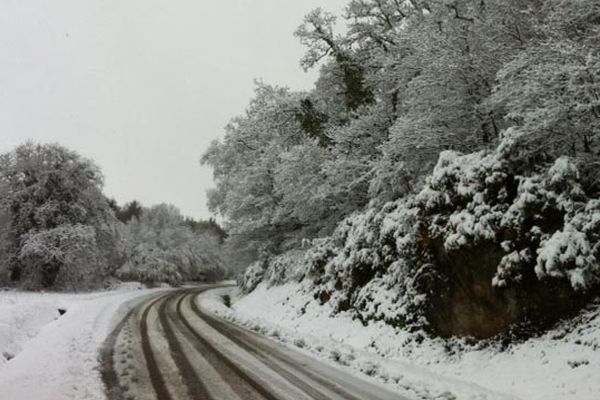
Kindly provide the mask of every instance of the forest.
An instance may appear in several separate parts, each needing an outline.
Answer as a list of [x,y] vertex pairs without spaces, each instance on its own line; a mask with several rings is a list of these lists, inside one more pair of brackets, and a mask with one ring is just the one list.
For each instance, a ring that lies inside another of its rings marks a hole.
[[152,285],[166,283],[175,285],[187,281],[214,281],[226,275],[226,268],[221,250],[226,234],[214,220],[198,221],[183,217],[176,207],[167,204],[145,207],[135,200],[121,206],[102,193],[103,178],[99,167],[93,162],[57,144],[36,144],[29,142],[6,154],[0,155],[0,284],[33,290],[86,290],[110,286],[118,281],[137,281]]
[[517,323],[548,324],[581,308],[600,288],[600,3],[595,0],[351,0],[340,17],[317,8],[307,15],[295,34],[307,49],[301,67],[320,69],[314,89],[303,93],[257,81],[255,94],[244,114],[232,119],[222,140],[215,142],[202,156],[202,162],[214,169],[215,188],[209,192],[209,207],[227,221],[227,245],[238,270],[252,263],[240,281],[247,293],[263,280],[273,285],[292,280],[310,282],[306,290],[322,304],[329,303],[337,312],[347,311],[363,321],[380,320],[395,326],[423,326],[440,335],[492,336]]

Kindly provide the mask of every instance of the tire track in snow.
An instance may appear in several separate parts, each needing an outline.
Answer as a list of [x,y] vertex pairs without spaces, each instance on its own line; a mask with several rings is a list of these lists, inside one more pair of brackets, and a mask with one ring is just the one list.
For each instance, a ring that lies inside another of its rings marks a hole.
[[[258,335],[202,311],[195,303],[195,296],[216,286],[208,286],[203,288],[178,290],[157,296],[143,303],[127,314],[106,341],[102,355],[103,375],[108,398],[123,400],[148,399],[148,393],[153,393],[156,400],[178,400],[176,393],[187,393],[192,400],[234,400],[280,400],[284,399],[345,400],[400,400],[400,397],[342,372],[332,372],[330,367],[291,350],[272,344],[265,337],[260,340]],[[139,358],[134,354],[114,351],[119,335],[127,325],[136,327],[134,335],[139,335],[140,350]],[[132,379],[127,369],[116,367],[127,362],[124,357],[134,358],[136,367],[144,371],[131,372],[135,376],[150,376],[145,380]],[[174,386],[183,384],[185,388]]]
[[194,341],[197,349],[217,371],[223,380],[228,381],[233,390],[239,395],[241,399],[253,399],[276,400],[280,399],[267,386],[262,384],[257,378],[246,371],[235,362],[218,350],[211,342],[207,340],[193,327],[188,319],[183,314],[181,308],[181,303],[188,294],[179,297],[176,302],[175,307],[179,322],[183,325],[181,331]]
[[150,378],[158,400],[178,400],[176,399],[172,399],[169,393],[154,354],[150,341],[148,329],[148,315],[152,307],[161,300],[171,295],[163,295],[152,301],[150,303],[143,312],[141,317],[140,326],[143,352],[150,377]]
[[[368,391],[374,388],[370,385],[366,386],[366,391],[361,390],[355,385],[347,385],[349,382],[336,382],[335,377],[324,373],[319,370],[311,370],[308,365],[271,345],[264,344],[269,340],[256,333],[237,326],[201,310],[195,302],[191,300],[191,308],[199,317],[225,336],[262,361],[272,369],[280,374],[316,399],[327,399],[336,398],[348,400],[381,399],[395,399],[402,400],[399,396],[383,390],[378,394]],[[316,387],[326,390],[328,394],[318,391]]]

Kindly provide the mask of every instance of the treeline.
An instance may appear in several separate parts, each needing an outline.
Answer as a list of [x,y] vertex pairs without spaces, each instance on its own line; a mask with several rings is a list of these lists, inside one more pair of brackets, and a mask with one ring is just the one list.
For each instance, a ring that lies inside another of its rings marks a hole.
[[[260,83],[244,115],[232,119],[225,136],[204,154],[203,161],[214,168],[216,187],[210,194],[210,207],[229,221],[229,245],[239,250],[240,265],[258,259],[245,274],[246,291],[261,282],[303,281],[317,301],[330,303],[336,311],[350,311],[363,321],[382,320],[395,325],[424,324],[443,335],[462,334],[487,337],[518,321],[550,321],[573,312],[598,291],[600,279],[600,2],[593,0],[351,0],[345,10],[346,33],[336,35],[335,17],[319,9],[310,13],[295,33],[308,48],[301,65],[321,70],[313,91],[297,92]],[[303,248],[305,255],[300,261],[288,256]]]
[[198,221],[183,217],[176,207],[164,204],[146,208],[136,201],[120,206],[102,193],[103,178],[100,169],[91,161],[59,145],[26,143],[11,152],[0,155],[0,282],[30,289],[69,289],[81,290],[109,284],[114,279],[134,280],[152,284],[163,282],[177,284],[187,280],[213,280],[223,278],[225,271],[221,247],[226,234],[214,220]]

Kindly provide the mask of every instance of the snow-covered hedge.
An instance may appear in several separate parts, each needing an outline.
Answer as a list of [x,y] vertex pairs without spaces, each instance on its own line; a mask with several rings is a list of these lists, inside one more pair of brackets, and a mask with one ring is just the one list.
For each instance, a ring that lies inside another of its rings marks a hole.
[[[506,298],[504,290],[518,286],[520,291],[534,290],[543,293],[539,286],[551,281],[566,283],[559,290],[570,287],[574,298],[594,290],[600,282],[600,200],[588,197],[581,183],[576,161],[564,156],[549,162],[532,162],[522,155],[518,135],[508,132],[498,149],[469,154],[447,151],[442,153],[433,172],[419,193],[352,216],[340,223],[332,236],[314,241],[303,257],[289,255],[253,264],[244,277],[245,291],[251,291],[262,279],[272,284],[301,277],[310,282],[306,287],[320,303],[328,302],[336,312],[349,311],[362,321],[381,320],[396,325],[425,322],[425,318],[438,312],[433,307],[453,308],[452,301],[491,302],[490,310],[484,309],[483,314],[501,310],[504,319],[498,325],[527,317],[528,307],[536,308],[534,303],[522,305],[525,311],[514,312],[510,307],[515,298]],[[465,291],[462,295],[445,297],[452,290]],[[545,301],[553,295],[549,290],[547,295],[541,295],[537,301]],[[460,280],[467,277],[467,287],[460,287]],[[467,255],[469,264],[461,263]]]
[[[340,244],[336,254],[321,269],[317,266],[324,261],[319,258],[313,258],[309,267],[315,283],[314,291],[317,298],[322,302],[328,301],[336,311],[353,310],[359,318],[365,321],[370,319],[381,320],[396,324],[403,324],[415,318],[417,305],[423,300],[417,289],[420,275],[424,270],[420,268],[421,264],[426,265],[428,260],[419,255],[418,241],[419,223],[417,219],[417,209],[408,201],[389,203],[380,210],[372,209],[363,214],[357,214],[347,219],[339,225],[332,238],[332,242]],[[329,255],[333,253],[330,242],[322,248],[315,253]]]
[[254,262],[245,272],[241,280],[241,286],[246,293],[252,291],[261,282],[267,282],[270,286],[293,280],[309,282],[307,289],[319,303],[329,302],[336,311],[352,310],[358,318],[364,321],[372,319],[382,320],[397,325],[416,321],[420,315],[417,310],[424,297],[418,289],[422,279],[428,272],[427,258],[419,255],[417,209],[401,202],[387,204],[382,210],[372,209],[364,214],[356,214],[340,224],[331,237],[314,240],[309,250],[292,252]]

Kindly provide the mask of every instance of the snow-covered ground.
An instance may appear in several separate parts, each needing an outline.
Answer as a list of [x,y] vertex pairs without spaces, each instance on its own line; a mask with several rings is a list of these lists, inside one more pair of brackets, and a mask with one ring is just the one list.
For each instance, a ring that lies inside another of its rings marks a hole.
[[[0,291],[0,398],[4,400],[16,400],[105,399],[104,388],[100,377],[98,351],[111,329],[128,310],[127,303],[161,289],[142,290],[139,284],[122,284],[115,290],[82,294],[40,293],[12,291]],[[59,308],[67,311],[60,316]]]
[[[328,306],[319,306],[302,292],[297,282],[281,286],[268,288],[263,284],[247,296],[240,297],[231,289],[214,290],[201,295],[198,300],[201,305],[223,317],[329,360],[378,379],[382,384],[389,385],[408,397],[417,399],[496,400],[505,399],[538,400],[596,400],[600,391],[600,304],[596,303],[577,318],[540,337],[500,349],[501,344],[492,342],[469,344],[465,341],[449,341],[428,338],[418,333],[411,333],[379,323],[371,323],[366,327],[343,313],[332,316]],[[230,309],[224,305],[223,298],[226,294],[232,295],[233,304]]]

